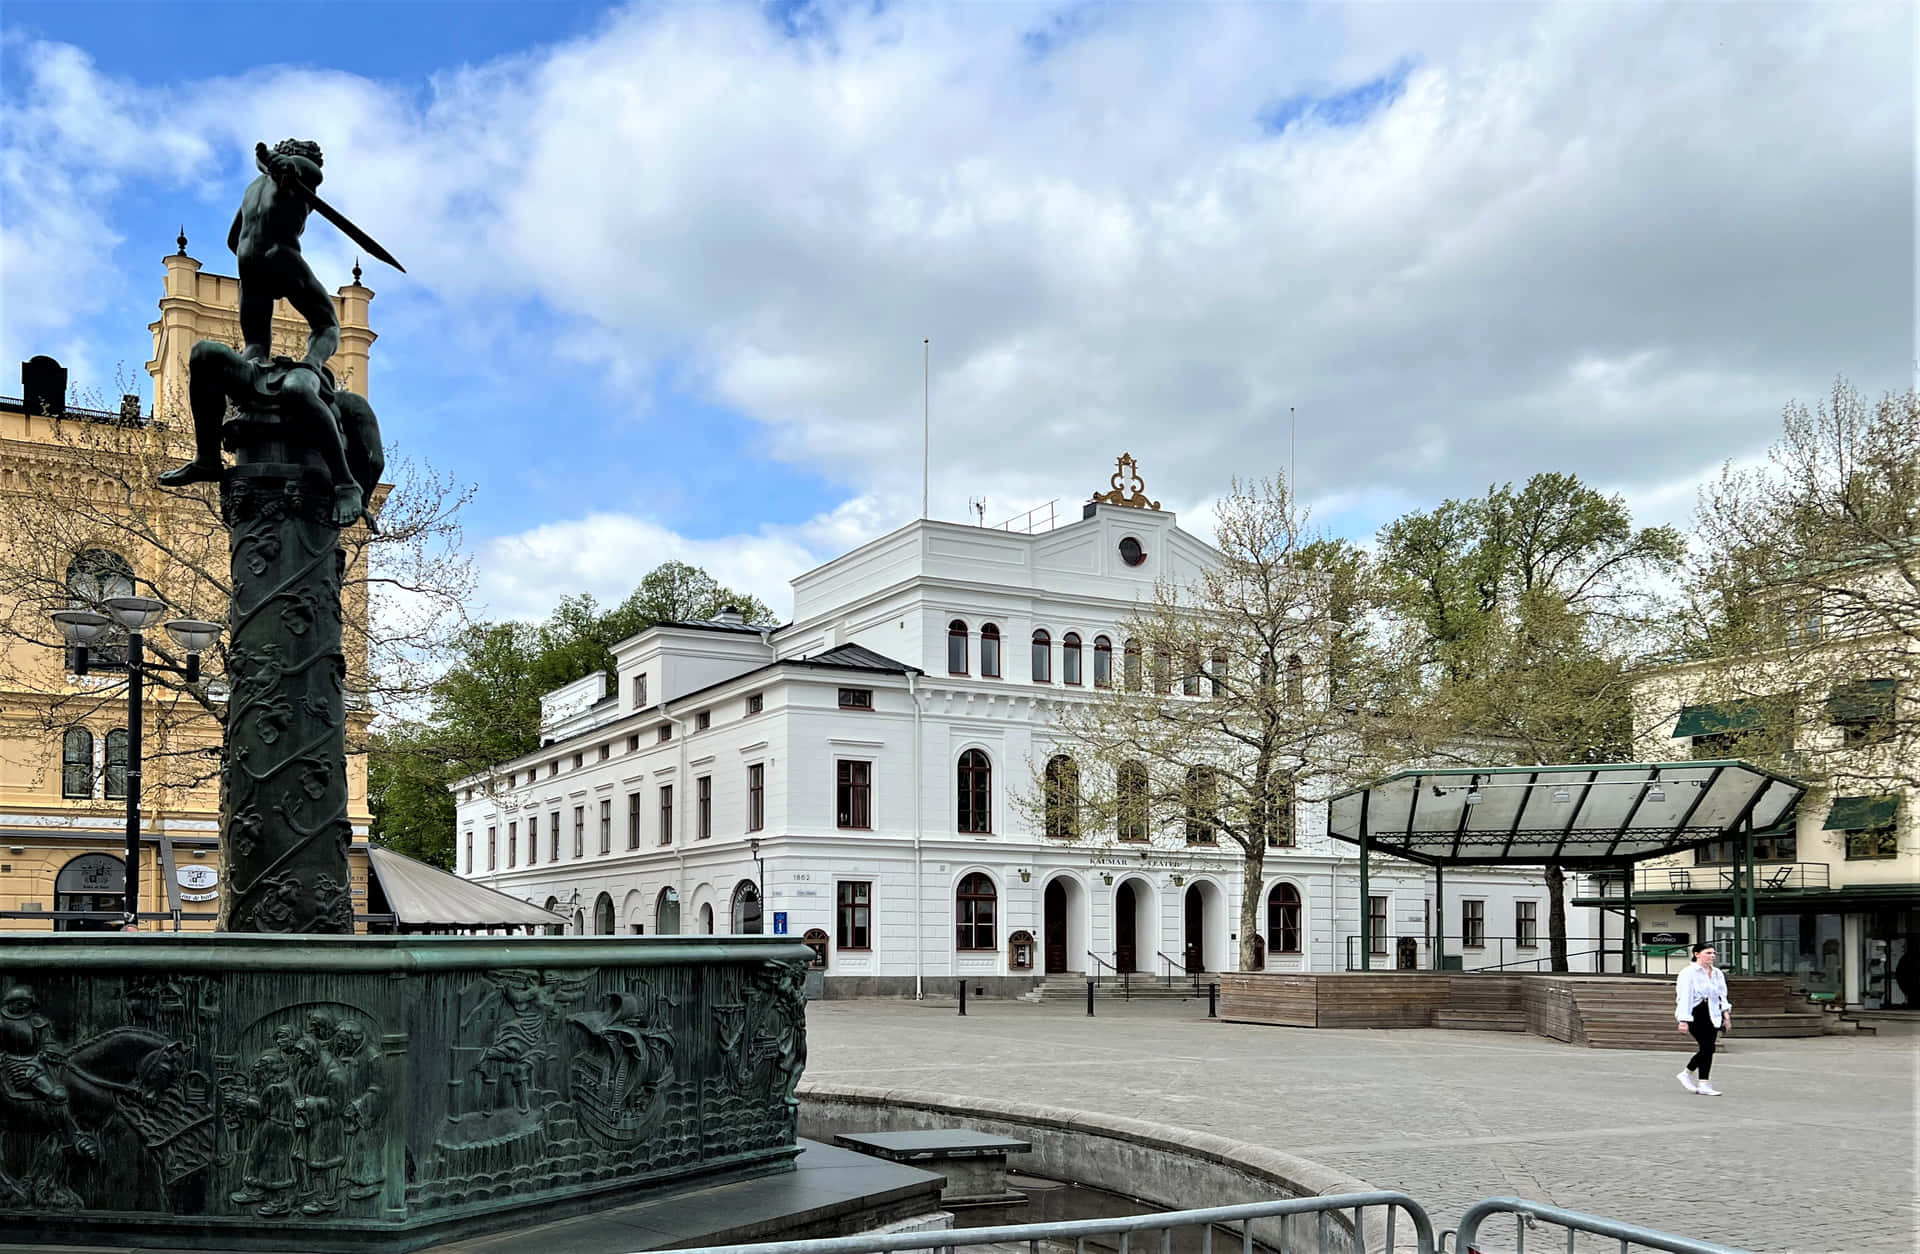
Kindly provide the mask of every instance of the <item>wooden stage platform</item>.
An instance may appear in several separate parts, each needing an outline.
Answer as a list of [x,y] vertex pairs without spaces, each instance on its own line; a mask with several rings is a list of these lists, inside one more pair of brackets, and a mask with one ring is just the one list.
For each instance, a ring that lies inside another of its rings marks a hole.
[[[1604,1048],[1672,1048],[1674,1039],[1674,978],[1664,976],[1381,971],[1313,974],[1221,973],[1218,1017],[1227,1021],[1313,1028],[1429,1028],[1529,1032],[1577,1045]],[[1793,993],[1788,977],[1731,976],[1728,994],[1734,1008],[1735,1036],[1807,1036],[1824,1034],[1826,1015]]]

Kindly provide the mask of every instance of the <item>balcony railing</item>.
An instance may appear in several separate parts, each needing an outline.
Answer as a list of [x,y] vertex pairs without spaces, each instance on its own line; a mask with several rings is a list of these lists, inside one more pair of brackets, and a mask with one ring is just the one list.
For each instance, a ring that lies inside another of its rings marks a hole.
[[[1696,865],[1680,867],[1635,867],[1632,888],[1634,895],[1683,893],[1700,894],[1726,894],[1733,891],[1740,868],[1724,865]],[[1818,890],[1830,888],[1830,868],[1827,863],[1755,863],[1754,881],[1757,892]],[[1619,873],[1581,876],[1576,886],[1575,899],[1619,900],[1624,894],[1624,876]]]

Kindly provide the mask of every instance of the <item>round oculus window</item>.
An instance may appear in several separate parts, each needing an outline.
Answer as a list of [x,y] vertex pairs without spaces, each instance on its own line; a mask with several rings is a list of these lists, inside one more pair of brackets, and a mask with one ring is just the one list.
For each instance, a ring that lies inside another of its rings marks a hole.
[[1123,539],[1119,545],[1119,552],[1124,562],[1130,566],[1139,566],[1146,560],[1146,553],[1142,545],[1136,538],[1130,536]]

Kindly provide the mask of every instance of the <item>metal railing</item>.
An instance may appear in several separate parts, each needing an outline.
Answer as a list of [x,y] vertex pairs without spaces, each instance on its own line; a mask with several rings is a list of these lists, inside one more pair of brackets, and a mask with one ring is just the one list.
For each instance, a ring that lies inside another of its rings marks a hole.
[[[1476,1203],[1463,1214],[1451,1254],[1481,1254],[1480,1227],[1491,1215],[1512,1214],[1516,1220],[1514,1254],[1525,1254],[1527,1233],[1537,1220],[1566,1229],[1566,1251],[1574,1251],[1576,1234],[1585,1233],[1618,1240],[1621,1254],[1626,1254],[1633,1247],[1676,1254],[1746,1254],[1736,1248],[1667,1233],[1635,1225],[1511,1197],[1495,1197]],[[1446,1234],[1442,1235],[1442,1249],[1446,1248]]]
[[[1684,893],[1724,894],[1732,892],[1741,879],[1740,868],[1728,865],[1695,865],[1680,867],[1643,867],[1634,869],[1633,895]],[[1831,869],[1828,863],[1755,863],[1754,882],[1758,892],[1823,890],[1831,887]],[[1574,899],[1623,900],[1624,876],[1618,873],[1582,875],[1576,883]]]
[[[1548,935],[1543,931],[1532,937],[1450,935],[1442,938],[1446,960],[1461,964],[1447,969],[1464,971],[1517,970],[1549,971],[1552,963],[1552,951]],[[1567,937],[1569,967],[1576,973],[1606,973],[1610,962],[1614,973],[1620,973],[1620,938],[1572,937]],[[1409,938],[1389,937],[1386,949],[1372,951],[1370,967],[1377,972],[1397,969],[1399,940],[1413,939],[1418,970],[1431,970],[1434,965],[1431,939],[1417,936]],[[1360,971],[1359,934],[1345,935],[1345,970]]]
[[1156,951],[1156,956],[1162,963],[1162,983],[1171,984],[1176,974],[1190,978],[1194,975],[1187,970],[1185,960],[1175,958],[1162,951]]
[[[1385,1190],[1088,1220],[863,1235],[849,1237],[693,1248],[679,1254],[891,1254],[902,1251],[952,1252],[964,1248],[1025,1245],[1030,1254],[1041,1254],[1042,1248],[1072,1248],[1075,1254],[1116,1248],[1122,1254],[1171,1254],[1175,1230],[1196,1229],[1202,1254],[1214,1254],[1216,1231],[1224,1232],[1241,1254],[1252,1254],[1256,1247],[1288,1254],[1366,1254],[1369,1249],[1385,1254],[1401,1246],[1400,1215],[1404,1211],[1416,1254],[1436,1254],[1432,1224],[1424,1209],[1407,1194]],[[1368,1210],[1385,1208],[1383,1244],[1370,1244],[1365,1230]],[[1136,1241],[1138,1235],[1160,1233],[1158,1242]],[[1117,1236],[1117,1242],[1096,1239]]]
[[1087,956],[1096,966],[1093,976],[1095,983],[1101,978],[1102,970],[1109,971],[1120,985],[1124,999],[1130,1000],[1131,990],[1130,972],[1123,972],[1114,964],[1106,961],[1091,951],[1087,951]]

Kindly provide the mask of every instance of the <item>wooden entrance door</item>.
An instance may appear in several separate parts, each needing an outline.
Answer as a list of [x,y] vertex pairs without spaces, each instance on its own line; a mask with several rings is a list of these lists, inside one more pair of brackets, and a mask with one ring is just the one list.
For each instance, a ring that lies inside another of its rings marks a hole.
[[1044,894],[1043,924],[1045,973],[1050,974],[1068,972],[1067,923],[1067,906],[1065,885],[1057,879],[1047,885]]
[[1184,947],[1185,969],[1188,974],[1198,974],[1205,971],[1203,942],[1204,898],[1198,884],[1188,887],[1184,901]]
[[1130,880],[1120,886],[1115,899],[1116,940],[1115,953],[1115,964],[1122,973],[1136,971],[1136,889]]

